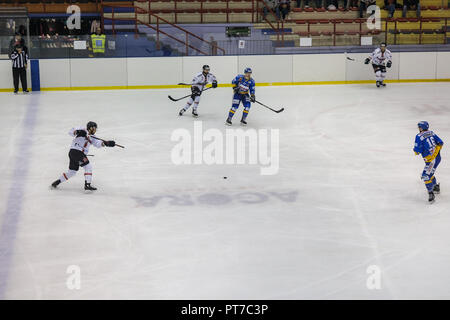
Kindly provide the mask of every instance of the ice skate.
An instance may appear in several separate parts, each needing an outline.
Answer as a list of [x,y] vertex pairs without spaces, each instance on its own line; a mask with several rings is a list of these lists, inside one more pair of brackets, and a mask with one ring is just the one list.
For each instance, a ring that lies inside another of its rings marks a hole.
[[55,190],[60,183],[61,183],[60,179],[59,179],[55,181],[51,184],[52,189],[53,187]]
[[94,191],[98,189],[90,185],[92,184],[85,182],[85,184],[84,189],[88,191]]
[[435,199],[435,196],[433,191],[432,191],[428,193],[429,197],[428,201],[429,201],[430,204],[434,203]]
[[436,184],[433,188],[433,193],[436,194],[440,194],[440,184]]

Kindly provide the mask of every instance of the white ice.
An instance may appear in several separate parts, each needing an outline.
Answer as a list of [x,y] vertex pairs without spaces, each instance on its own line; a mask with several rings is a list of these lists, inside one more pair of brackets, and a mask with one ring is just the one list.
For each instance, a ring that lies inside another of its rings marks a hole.
[[[60,92],[43,92],[24,95],[0,94],[1,159],[0,166],[0,223],[3,243],[0,255],[0,295],[7,299],[383,299],[450,298],[450,152],[450,83],[404,83],[378,89],[372,84],[357,85],[257,87],[257,99],[269,105],[287,108],[283,113],[276,114],[257,105],[251,107],[247,129],[280,129],[280,169],[277,175],[260,175],[259,165],[173,165],[171,151],[175,144],[170,138],[176,128],[193,129],[194,120],[189,111],[181,118],[177,114],[182,104],[169,101],[166,95],[183,96],[188,89]],[[72,126],[83,125],[91,119],[99,124],[97,136],[115,140],[127,148],[92,148],[93,183],[99,190],[85,195],[82,172],[53,191],[48,186],[68,168],[68,148],[72,140],[66,133]],[[425,187],[420,178],[424,163],[412,150],[419,120],[426,120],[445,143],[436,176],[442,191],[433,205],[428,204]],[[199,110],[203,128],[227,129],[224,124],[231,102],[230,87],[204,92]],[[81,269],[81,289],[71,290],[67,287],[68,269],[73,264]],[[367,267],[375,265],[381,270],[381,288],[369,290]],[[235,117],[233,129],[238,127],[242,106]]]

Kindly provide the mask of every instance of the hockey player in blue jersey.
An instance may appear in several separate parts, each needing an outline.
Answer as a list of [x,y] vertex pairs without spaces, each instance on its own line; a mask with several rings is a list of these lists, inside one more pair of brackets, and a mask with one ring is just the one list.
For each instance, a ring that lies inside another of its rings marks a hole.
[[418,123],[419,132],[416,136],[415,140],[414,151],[417,155],[421,154],[425,162],[425,167],[422,173],[422,178],[428,191],[429,197],[429,202],[433,203],[435,199],[435,194],[440,193],[440,185],[436,183],[436,179],[434,176],[435,171],[441,160],[440,151],[443,145],[443,142],[433,131],[429,130],[429,124],[425,120]]
[[246,68],[243,75],[241,74],[235,77],[233,81],[232,80],[234,94],[233,97],[232,104],[226,123],[228,125],[232,125],[232,119],[240,104],[242,102],[244,108],[241,121],[241,125],[247,125],[246,119],[248,115],[251,106],[251,102],[255,102],[255,81],[251,77],[252,72],[251,68]]

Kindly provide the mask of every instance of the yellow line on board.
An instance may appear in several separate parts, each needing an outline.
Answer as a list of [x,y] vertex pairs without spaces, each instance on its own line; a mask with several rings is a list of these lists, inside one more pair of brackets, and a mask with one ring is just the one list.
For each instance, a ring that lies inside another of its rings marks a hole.
[[[168,89],[186,87],[188,86],[174,85],[143,85],[139,86],[103,86],[81,87],[53,87],[41,88],[41,91],[61,91],[106,90],[114,90],[137,89]],[[298,82],[283,82],[261,83],[256,84],[258,87],[263,86],[280,86],[303,85],[327,85],[350,84],[369,84],[375,82],[375,80],[350,80],[348,81],[320,81]],[[387,83],[399,83],[422,82],[450,82],[450,79],[400,79],[398,80],[386,80]],[[13,88],[0,88],[0,92],[13,92]],[[219,87],[231,87],[233,84],[220,84]]]

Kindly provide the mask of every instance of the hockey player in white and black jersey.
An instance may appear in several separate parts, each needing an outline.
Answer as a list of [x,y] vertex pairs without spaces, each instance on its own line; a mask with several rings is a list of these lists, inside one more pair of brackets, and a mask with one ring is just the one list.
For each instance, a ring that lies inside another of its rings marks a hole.
[[94,136],[97,129],[97,124],[91,121],[87,123],[86,128],[80,127],[73,128],[69,131],[69,135],[74,136],[69,153],[69,170],[63,174],[60,178],[52,183],[51,185],[54,189],[62,182],[66,181],[72,177],[75,176],[80,167],[84,168],[85,172],[84,174],[85,178],[85,190],[97,190],[97,188],[91,186],[92,176],[92,166],[87,157],[89,151],[89,147],[93,145],[98,148],[105,147],[115,147],[115,141],[106,141],[99,139]]
[[384,80],[386,76],[386,67],[389,68],[392,66],[392,55],[390,51],[386,47],[386,43],[381,43],[380,47],[374,50],[370,56],[365,60],[365,64],[369,64],[370,61],[372,61],[372,65],[375,73],[376,81],[376,87],[385,86]]
[[192,81],[191,85],[191,89],[192,95],[188,100],[186,104],[179,112],[179,116],[182,116],[192,105],[193,109],[192,110],[192,114],[194,117],[198,117],[197,109],[200,101],[200,96],[205,87],[209,83],[211,83],[213,88],[217,88],[218,84],[215,76],[210,72],[210,68],[208,65],[204,65],[202,71],[196,75]]

